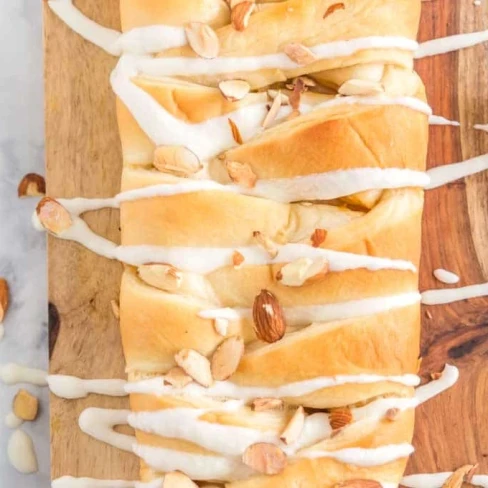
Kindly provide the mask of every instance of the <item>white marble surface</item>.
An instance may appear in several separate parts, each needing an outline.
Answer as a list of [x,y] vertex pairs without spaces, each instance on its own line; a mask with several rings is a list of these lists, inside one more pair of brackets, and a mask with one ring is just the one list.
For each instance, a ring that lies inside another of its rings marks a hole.
[[[5,322],[5,336],[0,345],[0,364],[13,361],[31,366],[47,368],[47,305],[45,251],[45,236],[35,231],[30,224],[30,215],[37,202],[33,199],[18,200],[16,193],[18,183],[24,174],[31,172],[44,174],[43,139],[43,105],[41,11],[42,2],[38,0],[2,0],[0,4],[0,31],[2,35],[0,46],[0,58],[3,66],[0,72],[0,276],[6,277],[11,287],[11,306]],[[11,409],[11,401],[20,386],[5,386],[0,383],[0,487],[45,488],[49,487],[49,452],[48,393],[46,389],[21,385],[41,397],[41,410],[38,420],[24,424],[21,428],[33,436],[38,456],[40,469],[37,474],[26,476],[18,473],[8,464],[6,448],[11,431],[4,425],[4,418]]]

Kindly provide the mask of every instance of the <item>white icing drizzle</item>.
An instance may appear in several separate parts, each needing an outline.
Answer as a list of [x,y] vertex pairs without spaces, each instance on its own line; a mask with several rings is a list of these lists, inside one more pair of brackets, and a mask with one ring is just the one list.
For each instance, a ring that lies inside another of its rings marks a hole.
[[475,124],[473,127],[474,129],[479,130],[486,132],[488,132],[488,124]]
[[429,118],[429,124],[432,125],[443,125],[456,126],[460,126],[460,124],[458,121],[450,120],[444,117],[436,115],[431,115]]
[[32,439],[26,432],[19,430],[15,430],[9,438],[7,449],[7,454],[10,464],[19,472],[23,474],[31,474],[38,471],[38,466],[37,457]]
[[12,429],[16,429],[20,427],[23,423],[23,420],[19,418],[12,412],[11,412],[6,416],[5,420],[5,424],[8,428]]
[[[408,292],[403,294],[363,299],[320,305],[315,305],[288,307],[283,308],[284,315],[288,326],[302,326],[309,325],[316,322],[325,322],[373,314],[407,306],[414,304],[420,301],[420,294],[417,292]],[[221,308],[219,309],[211,309],[199,311],[198,316],[208,319],[225,319],[230,320],[251,319],[253,311],[249,308]]]
[[419,386],[416,390],[415,396],[420,404],[425,402],[451,387],[456,383],[459,377],[459,370],[454,366],[446,364],[440,378],[436,380],[431,381],[425,385]]
[[427,185],[426,189],[432,189],[464,177],[469,176],[488,169],[488,154],[484,154],[462,162],[440,166],[430,169],[427,173],[430,177],[430,184]]
[[474,46],[481,43],[488,41],[488,30],[478,32],[461,34],[449,36],[442,38],[435,39],[421,43],[418,49],[415,53],[414,57],[418,59],[439,54],[442,54]]
[[[416,474],[403,477],[401,484],[402,485],[409,488],[441,488],[447,480],[453,473],[451,472],[440,472],[438,473],[428,473]],[[475,486],[480,486],[484,488],[488,488],[488,475],[474,475],[472,479],[471,484]]]
[[205,388],[195,383],[190,384],[179,390],[163,383],[161,377],[143,380],[126,384],[127,393],[135,393],[161,395],[182,394],[193,396],[224,398],[231,398],[249,400],[262,397],[279,398],[296,397],[309,394],[322,389],[347,384],[368,384],[386,381],[398,383],[407,386],[417,386],[420,380],[417,375],[409,374],[398,376],[384,376],[373,374],[361,374],[357,375],[339,375],[327,377],[321,377],[290,383],[275,387],[241,386],[228,381],[217,381],[210,388]]
[[433,271],[434,276],[440,281],[446,284],[454,284],[458,283],[460,279],[459,276],[452,272],[448,271],[444,269],[438,268]]
[[75,399],[84,398],[91,393],[119,397],[127,395],[124,389],[126,381],[119,379],[97,379],[87,380],[78,378],[73,376],[59,375],[49,375],[47,378],[48,385],[52,393],[61,398],[68,399]]
[[164,478],[157,479],[149,482],[128,481],[122,480],[105,480],[90,478],[77,478],[69,476],[65,476],[52,481],[51,488],[163,488],[163,484]]
[[137,54],[154,53],[174,47],[180,47],[187,43],[184,28],[161,25],[156,25],[133,29],[123,34],[118,31],[101,26],[81,13],[73,4],[71,0],[49,0],[48,4],[52,11],[67,25],[80,36],[101,48],[111,55],[118,56],[125,52]]
[[21,365],[13,363],[9,363],[4,365],[0,365],[0,378],[5,384],[12,385],[20,383],[27,383],[40,386],[47,386],[47,372],[43,371],[43,370],[25,367]]
[[87,408],[81,414],[79,418],[79,426],[82,431],[98,440],[125,451],[132,452],[132,448],[136,437],[116,432],[113,428],[118,425],[126,425],[128,422],[129,410],[116,410],[96,408]]
[[1,322],[0,324],[0,342],[1,342],[3,338],[5,333],[5,329],[3,324]]
[[480,297],[488,295],[488,283],[485,283],[452,289],[447,289],[429,290],[422,292],[422,303],[426,305],[430,305],[445,304],[467,299],[472,298]]

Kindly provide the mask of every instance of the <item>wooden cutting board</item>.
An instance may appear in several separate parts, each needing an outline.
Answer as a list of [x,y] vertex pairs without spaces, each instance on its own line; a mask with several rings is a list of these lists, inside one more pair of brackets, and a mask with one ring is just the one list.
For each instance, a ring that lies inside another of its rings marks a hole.
[[[117,60],[74,34],[45,7],[46,150],[48,194],[57,197],[109,197],[118,191],[121,168],[121,158],[112,91],[109,86],[109,74]],[[431,319],[424,308],[422,347],[424,374],[440,370],[446,361],[461,368],[461,379],[455,387],[418,409],[415,443],[417,450],[409,465],[410,473],[450,470],[468,462],[480,462],[480,472],[488,473],[488,405],[488,299],[482,298],[445,306],[429,307]],[[124,364],[117,323],[111,311],[110,300],[117,299],[122,265],[97,256],[75,244],[49,238],[50,373],[72,374],[88,378],[124,377]],[[431,274],[434,268],[443,267],[461,273],[462,285],[488,281],[488,172],[427,192],[425,209],[421,289],[440,287]],[[488,134],[473,130],[472,124],[488,122],[488,67],[486,60],[488,45],[419,61],[417,67],[426,84],[430,102],[436,114],[459,120],[462,128],[432,127],[428,167],[452,162],[488,152]],[[127,400],[93,396],[79,401],[65,401],[52,396],[51,401],[52,478],[64,475],[135,479],[138,472],[136,458],[85,436],[77,427],[78,415],[87,406],[122,408],[127,406]],[[432,0],[424,2],[420,40],[488,28],[488,4],[476,8],[471,1]],[[106,26],[119,28],[118,0],[77,0],[76,5],[91,18]],[[87,215],[88,224],[96,231],[116,241],[119,237],[117,211],[108,210]]]

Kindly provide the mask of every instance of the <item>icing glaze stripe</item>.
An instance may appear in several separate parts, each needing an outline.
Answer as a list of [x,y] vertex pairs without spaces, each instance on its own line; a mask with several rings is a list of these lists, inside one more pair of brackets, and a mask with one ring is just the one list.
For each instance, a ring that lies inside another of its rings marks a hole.
[[414,58],[419,59],[430,56],[447,53],[474,46],[481,43],[488,41],[488,30],[484,31],[454,35],[441,38],[435,39],[421,43],[415,54]]
[[457,288],[430,290],[422,292],[422,303],[426,305],[430,305],[445,304],[467,299],[479,297],[488,296],[488,282],[485,283]]
[[[447,480],[453,473],[451,472],[440,472],[438,473],[425,473],[406,476],[402,479],[401,484],[402,485],[408,488],[442,488]],[[474,475],[470,484],[474,486],[479,486],[484,488],[488,488],[488,475]]]
[[126,384],[126,380],[112,379],[99,379],[85,380],[73,376],[59,375],[49,375],[47,378],[48,385],[52,393],[61,398],[68,399],[77,399],[84,398],[91,393],[110,396],[118,397],[127,395],[124,389]]

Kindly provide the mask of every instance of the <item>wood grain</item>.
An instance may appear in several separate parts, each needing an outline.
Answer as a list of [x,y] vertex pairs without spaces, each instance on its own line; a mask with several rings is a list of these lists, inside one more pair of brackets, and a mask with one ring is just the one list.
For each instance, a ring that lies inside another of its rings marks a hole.
[[[45,8],[46,146],[48,193],[54,196],[108,196],[118,191],[121,164],[113,97],[107,81],[115,60],[72,33]],[[417,450],[409,464],[408,472],[427,472],[452,469],[462,464],[480,462],[480,472],[488,473],[488,431],[486,427],[488,388],[488,299],[482,298],[445,306],[429,307],[431,318],[424,315],[422,345],[422,374],[441,370],[446,361],[461,368],[461,379],[455,387],[418,409],[415,443]],[[118,296],[121,265],[98,257],[74,244],[49,239],[49,271],[51,334],[51,372],[93,377],[123,377],[123,362],[117,324],[110,310],[110,300]],[[442,287],[432,276],[432,269],[443,266],[462,275],[462,285],[488,281],[488,172],[426,193],[421,289]],[[488,46],[484,45],[461,52],[420,60],[417,67],[426,85],[430,102],[436,114],[462,121],[462,128],[432,127],[429,156],[429,168],[488,152],[488,134],[472,130],[473,123],[488,123],[488,69],[486,58]],[[88,406],[115,407],[125,406],[125,400],[94,397],[84,400],[66,402],[53,397],[51,405],[52,433],[52,474],[54,478],[63,475],[129,479],[137,477],[137,463],[135,458],[87,437],[76,426],[79,413]],[[420,36],[422,40],[488,28],[488,6],[474,7],[472,1],[430,0],[424,2]],[[92,18],[106,26],[118,28],[118,0],[77,0],[77,5]],[[88,223],[99,233],[118,240],[118,215],[111,210],[88,216]]]

